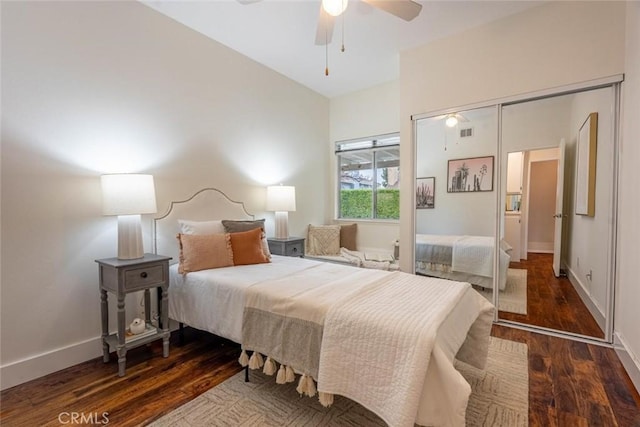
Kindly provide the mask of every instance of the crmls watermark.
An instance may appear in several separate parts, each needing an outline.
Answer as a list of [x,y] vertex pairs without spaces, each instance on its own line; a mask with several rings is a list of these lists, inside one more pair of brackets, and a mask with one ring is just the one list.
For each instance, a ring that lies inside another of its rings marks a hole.
[[103,425],[107,425],[109,422],[109,414],[106,412],[99,413],[95,412],[86,413],[82,412],[61,412],[58,416],[58,421],[62,424],[69,425],[80,424],[86,425],[88,424]]

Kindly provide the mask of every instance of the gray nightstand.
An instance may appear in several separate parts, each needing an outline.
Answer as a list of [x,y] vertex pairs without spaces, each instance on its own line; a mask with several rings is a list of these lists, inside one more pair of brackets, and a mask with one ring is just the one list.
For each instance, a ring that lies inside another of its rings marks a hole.
[[269,249],[272,254],[279,255],[299,257],[304,257],[304,238],[294,237],[289,237],[287,238],[267,238]]
[[[153,341],[162,338],[163,342],[163,357],[168,357],[169,351],[168,295],[169,279],[169,261],[172,257],[150,254],[145,254],[143,258],[128,260],[121,260],[117,258],[110,258],[95,260],[99,265],[99,281],[101,300],[101,311],[103,359],[106,364],[109,360],[109,350],[110,346],[115,349],[118,355],[118,376],[125,376],[127,350]],[[127,326],[125,322],[125,295],[130,292],[144,291],[146,331],[140,334],[127,336]],[[108,292],[114,293],[117,297],[117,322],[118,332],[114,334],[109,334]],[[159,318],[158,328],[154,327],[151,322],[150,288],[159,288],[158,314]]]

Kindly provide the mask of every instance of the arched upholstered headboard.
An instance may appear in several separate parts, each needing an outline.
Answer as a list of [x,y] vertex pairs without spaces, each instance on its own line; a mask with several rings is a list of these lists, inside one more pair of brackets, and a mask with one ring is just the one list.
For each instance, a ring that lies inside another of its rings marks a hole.
[[184,200],[170,202],[166,212],[153,220],[153,245],[154,253],[173,257],[171,263],[178,262],[179,250],[176,236],[180,231],[178,220],[183,219],[197,221],[232,219],[236,220],[245,219],[255,219],[254,215],[247,212],[243,202],[234,201],[218,188],[203,188]]

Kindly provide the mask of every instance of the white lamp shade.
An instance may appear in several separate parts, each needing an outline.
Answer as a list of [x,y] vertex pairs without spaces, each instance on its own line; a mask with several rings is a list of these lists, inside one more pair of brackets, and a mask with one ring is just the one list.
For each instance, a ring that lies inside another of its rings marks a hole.
[[103,215],[118,215],[149,214],[157,212],[156,200],[154,182],[152,175],[138,174],[110,174],[101,176],[101,180],[103,201]]
[[296,210],[295,187],[291,186],[269,186],[267,189],[267,197],[266,210],[269,211],[284,212],[295,211]]

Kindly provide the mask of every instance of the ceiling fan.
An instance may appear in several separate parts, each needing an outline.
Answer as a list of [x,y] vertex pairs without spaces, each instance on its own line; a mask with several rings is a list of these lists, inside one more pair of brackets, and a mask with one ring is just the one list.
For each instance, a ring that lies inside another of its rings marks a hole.
[[[325,46],[325,55],[326,59],[325,76],[329,76],[328,57],[328,45],[331,43],[334,29],[335,18],[343,14],[348,5],[348,0],[322,0],[321,2],[318,23],[316,33],[315,44],[321,46]],[[419,15],[423,6],[414,0],[361,0],[361,1],[381,10],[407,21],[411,21]],[[236,0],[239,4],[247,5],[263,1],[261,0]],[[344,41],[344,32],[341,52],[345,52]]]
[[463,115],[459,113],[447,113],[449,114],[445,114],[432,118],[435,120],[445,120],[445,123],[447,127],[454,127],[460,122],[469,122],[469,120]]
[[[315,42],[316,45],[325,45],[331,42],[334,28],[335,18],[343,13],[346,9],[348,4],[348,0],[322,0],[320,10]],[[365,3],[407,21],[411,21],[421,13],[422,5],[412,0],[361,0]]]
[[[348,0],[322,0],[320,10],[316,34],[315,45],[322,45],[329,44],[332,39],[335,18],[343,13],[346,9],[348,5]],[[406,21],[411,21],[421,13],[422,5],[412,0],[362,0],[363,2],[400,18]],[[237,0],[239,4],[247,5],[263,1],[261,0]]]

